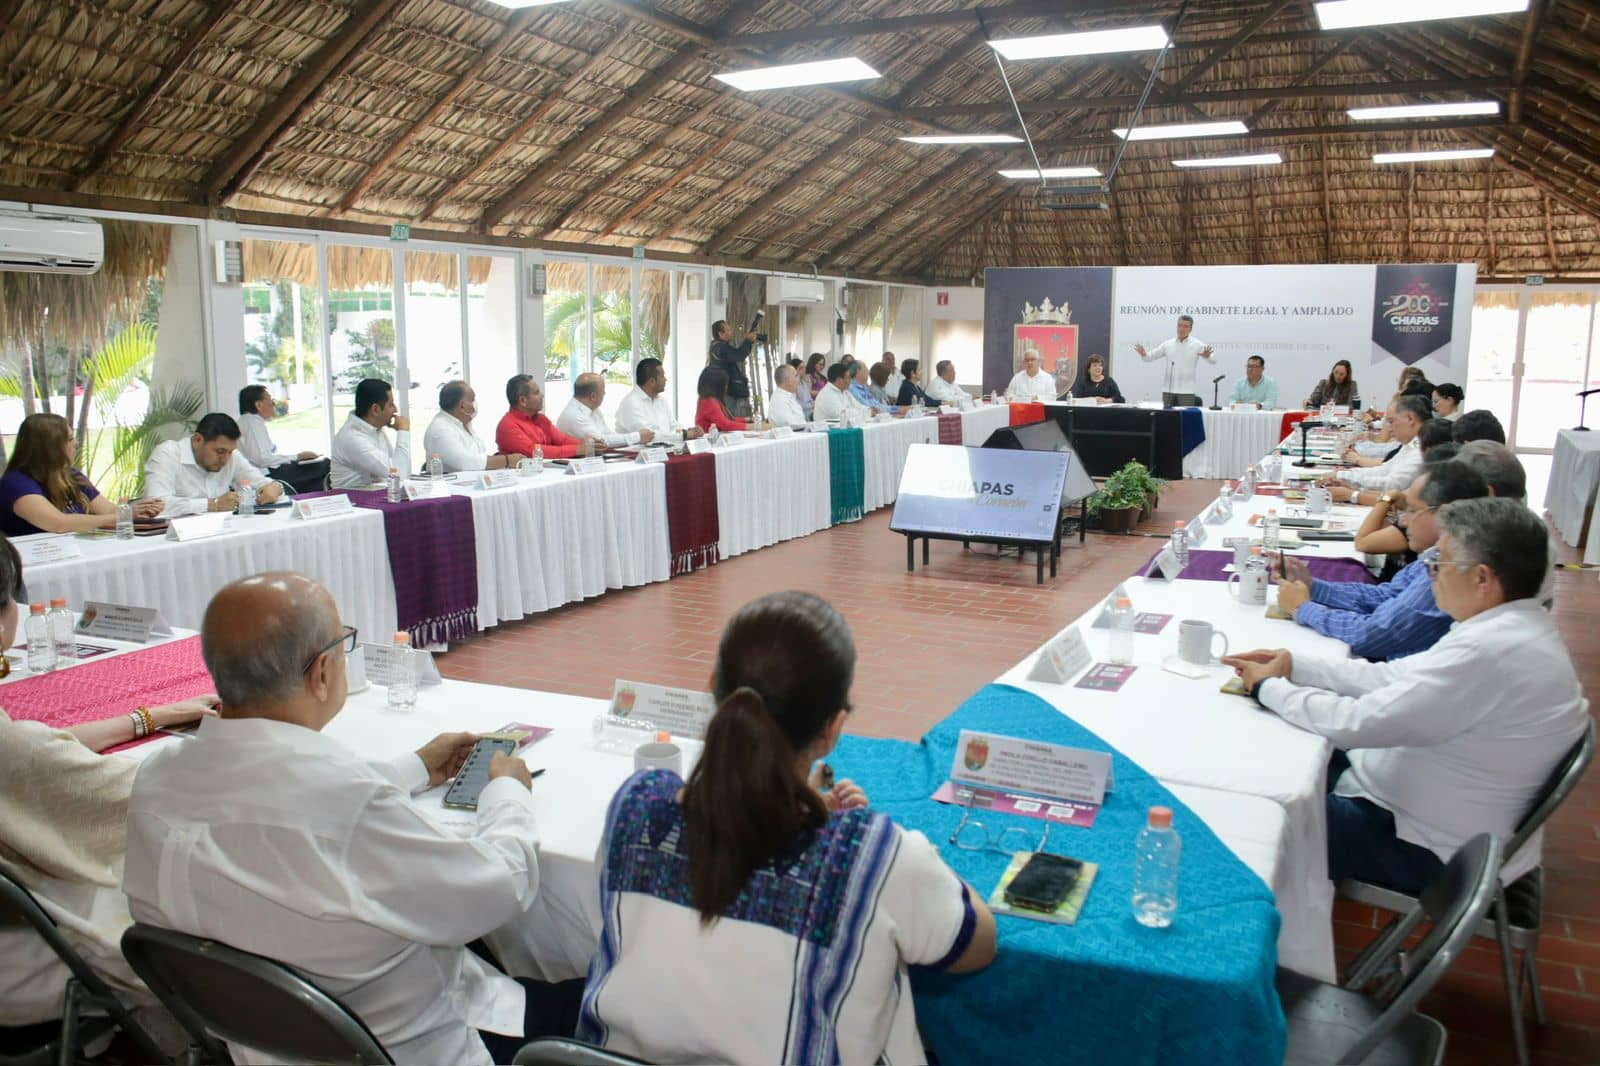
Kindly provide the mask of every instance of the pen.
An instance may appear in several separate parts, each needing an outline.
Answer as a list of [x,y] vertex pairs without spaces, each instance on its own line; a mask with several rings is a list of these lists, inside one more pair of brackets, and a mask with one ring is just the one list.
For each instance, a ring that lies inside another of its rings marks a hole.
[[530,771],[530,780],[537,778],[546,772],[546,768],[541,768]]

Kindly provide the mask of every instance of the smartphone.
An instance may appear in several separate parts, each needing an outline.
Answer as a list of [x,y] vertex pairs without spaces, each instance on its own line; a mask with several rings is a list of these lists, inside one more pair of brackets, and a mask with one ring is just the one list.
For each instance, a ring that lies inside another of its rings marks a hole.
[[1304,530],[1299,533],[1300,538],[1305,541],[1352,541],[1356,539],[1356,535],[1353,531]]
[[1321,519],[1286,517],[1279,520],[1280,527],[1300,529],[1321,529],[1326,522]]
[[1281,549],[1278,553],[1278,559],[1280,575],[1280,580],[1287,580],[1287,569],[1286,565],[1288,556],[1288,553],[1284,552]]
[[1067,899],[1083,868],[1082,861],[1048,853],[1036,852],[1030,856],[1027,862],[1007,886],[1004,895],[1007,903],[1013,906],[1051,913]]
[[481,793],[488,782],[489,765],[495,752],[502,752],[511,756],[517,749],[517,740],[500,737],[484,737],[477,741],[472,751],[456,776],[443,800],[444,806],[455,809],[476,810]]

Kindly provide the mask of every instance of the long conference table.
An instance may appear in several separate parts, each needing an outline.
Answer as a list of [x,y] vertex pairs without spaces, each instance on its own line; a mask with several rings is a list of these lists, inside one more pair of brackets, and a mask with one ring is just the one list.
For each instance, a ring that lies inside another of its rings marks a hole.
[[[1227,635],[1232,650],[1279,645],[1301,654],[1348,658],[1346,646],[1233,601],[1224,582],[1130,577],[1124,584],[1137,611],[1172,615],[1160,634],[1135,636],[1134,673],[1120,692],[1102,693],[1073,687],[1027,680],[1043,648],[1030,653],[983,691],[1027,692],[1106,744],[1166,790],[1188,818],[1197,818],[1270,893],[1277,916],[1277,962],[1324,979],[1332,978],[1331,885],[1327,879],[1323,796],[1330,745],[1219,689],[1231,671],[1215,663],[1196,678],[1165,669],[1176,650],[1179,620],[1203,617]],[[595,860],[608,800],[632,771],[630,758],[595,750],[590,727],[607,706],[602,700],[446,680],[423,688],[414,711],[391,713],[378,686],[354,694],[327,731],[375,758],[414,749],[441,730],[490,730],[513,721],[548,726],[554,731],[525,753],[531,765],[547,769],[534,788],[541,833],[541,892],[527,916],[488,938],[513,973],[552,980],[585,974],[600,930]],[[1036,1004],[1018,1003],[1030,1039],[1041,1039],[1036,1026],[1060,1026],[1063,1039],[1095,1029],[1100,1045],[1128,1040],[1126,1061],[1173,1061],[1197,1045],[1161,1031],[1162,1012],[1203,1003],[1206,1026],[1260,1036],[1244,1059],[1268,1061],[1283,1026],[1271,990],[1271,940],[1265,943],[1253,996],[1206,997],[1202,993],[1218,973],[1167,973],[1162,955],[1126,914],[1126,901],[1103,893],[1089,902],[1123,915],[1112,931],[1134,951],[1130,958],[1092,956],[1051,975],[1079,995],[1052,995],[1048,1022],[1040,1022]],[[1050,960],[1050,944],[1071,944],[1072,930],[1003,919],[1000,951]],[[1252,518],[1284,500],[1260,494],[1238,502],[1228,522],[1207,525],[1206,551],[1218,549],[1226,537],[1255,535]],[[966,1021],[972,1039],[1017,1039],[1018,1017],[988,1005]],[[1105,659],[1108,633],[1094,627],[1099,605],[1065,627],[1080,629],[1095,660]],[[1295,548],[1303,557],[1361,561],[1345,543],[1321,542]],[[1127,981],[1132,974],[1139,1001],[1084,995],[1086,986]],[[417,797],[436,819],[466,829],[468,817],[442,808],[442,789]],[[895,742],[855,740],[842,747],[837,764],[842,775],[852,773],[852,753]],[[1132,1036],[1107,1010],[1122,1008],[1154,1027]],[[1185,914],[1180,907],[1179,929],[1205,928],[1206,912]],[[1357,508],[1335,508],[1330,519],[1355,525],[1362,514]],[[968,991],[985,988],[981,974],[960,980]],[[136,757],[173,740],[164,739],[129,750]],[[686,760],[692,766],[698,746],[685,740]],[[951,860],[964,857],[935,840]],[[1007,1002],[1002,988],[987,994]],[[930,1011],[947,1009],[936,997]]]

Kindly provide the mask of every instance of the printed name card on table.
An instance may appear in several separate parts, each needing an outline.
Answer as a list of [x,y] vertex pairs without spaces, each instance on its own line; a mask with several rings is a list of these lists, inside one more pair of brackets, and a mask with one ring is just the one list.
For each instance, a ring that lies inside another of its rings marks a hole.
[[687,441],[687,452],[691,455],[696,455],[708,453],[713,450],[711,443],[706,437],[703,436]]
[[225,512],[187,516],[173,519],[169,524],[169,537],[180,542],[186,542],[214,537],[224,532],[231,516]]
[[450,495],[448,484],[442,479],[408,479],[402,482],[402,489],[406,499],[412,501],[419,499],[442,498]]
[[636,461],[641,464],[667,463],[670,452],[666,447],[652,446],[641,449],[638,453]]
[[735,446],[744,443],[746,439],[746,434],[742,431],[730,431],[721,434],[719,439],[722,444],[726,446]]
[[[366,677],[371,682],[385,687],[391,683],[397,672],[396,646],[392,644],[363,643],[362,648],[365,661]],[[418,649],[412,649],[416,654],[418,663],[416,683],[423,685],[439,684],[442,680],[432,654]]]
[[1186,527],[1188,541],[1191,546],[1203,545],[1208,537],[1206,526],[1207,522],[1211,521],[1211,516],[1215,509],[1214,502],[1202,516],[1200,520],[1190,523]]
[[1028,676],[1028,680],[1058,684],[1063,684],[1089,666],[1092,660],[1084,638],[1077,627],[1073,626],[1047,643]]
[[152,636],[170,636],[173,630],[157,609],[91,601],[87,601],[84,606],[76,626],[77,632],[83,635],[143,644],[148,642]]
[[314,520],[352,513],[355,507],[347,494],[336,494],[309,499],[295,499],[293,511],[296,518],[306,520]]
[[1159,578],[1169,583],[1175,581],[1183,568],[1180,564],[1175,553],[1169,545],[1159,553],[1151,565],[1146,575],[1147,579]]
[[597,473],[603,471],[605,463],[604,459],[598,455],[589,457],[575,458],[569,461],[566,471],[568,475],[580,475]]
[[1258,409],[1256,404],[1251,402],[1234,402],[1230,404],[1229,410],[1233,412],[1253,412]]
[[715,702],[710,693],[648,684],[619,679],[615,682],[613,698],[609,713],[615,717],[636,719],[650,722],[658,729],[664,729],[676,736],[699,740],[704,738],[710,719],[715,710]]
[[784,426],[775,426],[770,430],[769,435],[770,439],[783,439],[792,436],[794,431],[792,427]]
[[506,469],[486,470],[480,473],[477,480],[478,487],[485,490],[511,487],[518,484],[520,475],[515,469],[505,468]]
[[1091,827],[1108,791],[1113,789],[1111,754],[962,729],[959,736],[949,779],[931,797],[938,802],[978,806],[980,801],[985,811],[997,811],[1085,827]]
[[82,554],[80,544],[70,535],[41,535],[41,536],[17,538],[11,542],[17,549],[25,569],[57,562],[80,558]]

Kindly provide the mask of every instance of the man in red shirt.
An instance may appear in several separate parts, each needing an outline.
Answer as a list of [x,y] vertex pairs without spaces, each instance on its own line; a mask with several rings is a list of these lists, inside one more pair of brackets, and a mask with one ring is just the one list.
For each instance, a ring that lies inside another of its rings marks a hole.
[[519,374],[509,379],[505,390],[510,409],[497,424],[496,447],[503,454],[533,455],[536,447],[541,447],[544,459],[575,458],[580,451],[580,442],[559,430],[542,412],[543,396],[541,386],[528,374]]

